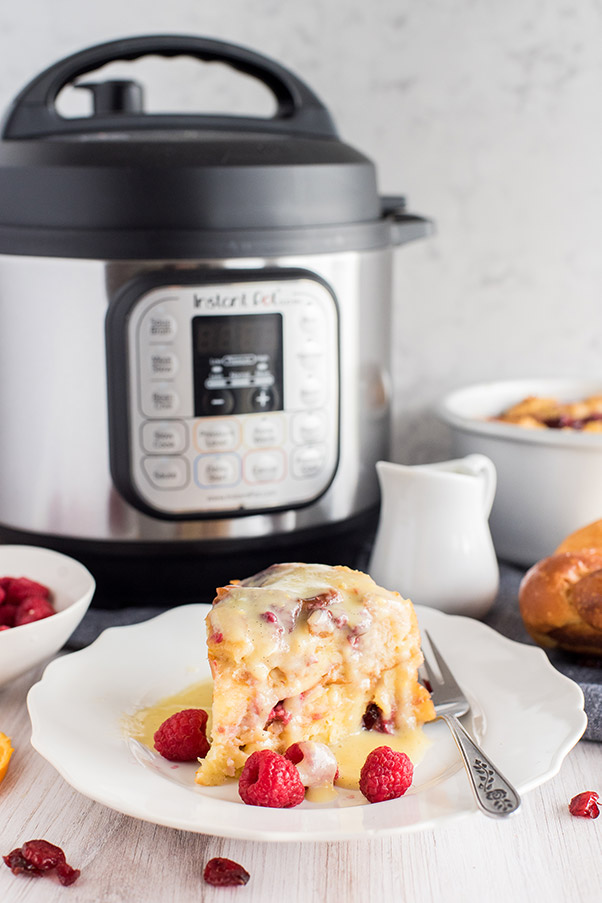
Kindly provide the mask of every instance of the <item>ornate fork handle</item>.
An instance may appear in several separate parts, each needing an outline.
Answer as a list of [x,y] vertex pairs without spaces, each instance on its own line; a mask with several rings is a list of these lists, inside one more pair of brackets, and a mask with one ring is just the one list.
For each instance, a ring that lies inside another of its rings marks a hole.
[[456,716],[444,714],[440,716],[448,725],[461,754],[468,773],[476,800],[479,807],[485,814],[496,817],[508,815],[517,810],[521,803],[520,797],[517,792],[512,786],[501,774],[485,754],[470,736]]

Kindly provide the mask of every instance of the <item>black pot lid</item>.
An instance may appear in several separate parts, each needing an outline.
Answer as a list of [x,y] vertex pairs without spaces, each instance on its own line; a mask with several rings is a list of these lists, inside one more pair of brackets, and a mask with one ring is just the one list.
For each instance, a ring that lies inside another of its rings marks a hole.
[[[30,227],[117,229],[257,229],[359,223],[381,218],[374,166],[365,156],[340,141],[328,111],[306,85],[286,69],[266,57],[234,45],[192,36],[149,36],[114,41],[87,49],[56,63],[29,83],[14,101],[5,118],[0,146],[0,225]],[[149,54],[190,55],[205,61],[221,61],[263,82],[274,93],[278,108],[272,119],[225,115],[145,114],[140,84],[126,81],[83,83],[94,95],[94,115],[69,119],[58,114],[55,104],[59,92],[77,78],[114,60],[129,60]]]

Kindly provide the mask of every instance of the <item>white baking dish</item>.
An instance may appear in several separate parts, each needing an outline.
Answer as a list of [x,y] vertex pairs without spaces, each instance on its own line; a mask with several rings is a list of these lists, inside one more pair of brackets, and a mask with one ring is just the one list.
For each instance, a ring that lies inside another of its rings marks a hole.
[[504,409],[530,395],[556,398],[561,401],[576,401],[602,392],[602,379],[525,379],[477,384],[454,391],[445,397],[437,407],[437,415],[451,428],[454,454],[460,456],[475,452],[487,455],[496,464],[498,485],[490,522],[496,552],[500,558],[527,565],[551,554],[566,535],[576,529],[602,517],[602,435],[557,429],[535,430],[487,419],[501,413]]

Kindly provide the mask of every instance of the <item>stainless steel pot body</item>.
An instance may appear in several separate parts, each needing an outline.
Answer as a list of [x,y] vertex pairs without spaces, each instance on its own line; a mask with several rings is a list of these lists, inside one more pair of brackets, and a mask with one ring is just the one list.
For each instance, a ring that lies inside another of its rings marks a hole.
[[[381,249],[260,259],[165,261],[108,261],[0,255],[0,333],[3,339],[0,365],[0,524],[5,528],[44,536],[97,542],[165,544],[172,547],[193,540],[210,546],[224,540],[262,539],[346,521],[374,506],[379,498],[374,463],[387,455],[389,432],[389,365],[391,277],[391,247]],[[162,271],[166,267],[185,271],[244,269],[250,272],[304,270],[327,283],[336,299],[338,314],[338,374],[338,459],[330,486],[313,502],[289,509],[231,516],[187,517],[174,520],[143,511],[128,502],[114,484],[109,461],[109,418],[105,324],[110,305],[121,288],[133,278]]]

